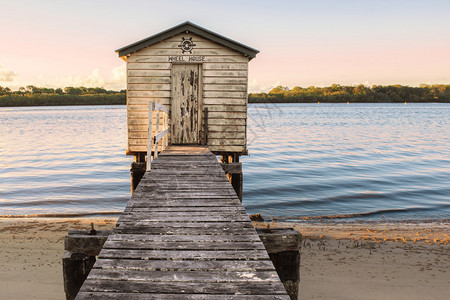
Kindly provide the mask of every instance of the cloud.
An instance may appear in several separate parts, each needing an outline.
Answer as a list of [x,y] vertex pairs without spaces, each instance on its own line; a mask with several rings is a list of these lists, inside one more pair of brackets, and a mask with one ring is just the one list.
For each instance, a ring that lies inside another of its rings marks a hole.
[[97,68],[93,70],[88,75],[81,75],[61,77],[48,77],[41,75],[35,80],[22,84],[22,86],[31,85],[42,87],[60,88],[69,87],[77,87],[81,86],[88,87],[101,87],[110,90],[120,90],[126,88],[126,65],[113,68],[107,76],[102,75],[102,72]]
[[85,76],[70,76],[62,79],[60,84],[65,87],[69,86],[73,86],[78,87],[78,86],[91,87],[103,87],[105,84],[105,79],[100,74],[100,73],[99,69],[94,69],[89,75]]
[[2,81],[6,82],[10,82],[14,81],[15,77],[16,77],[19,75],[15,72],[7,69],[1,65],[0,66],[0,82]]
[[124,65],[117,67],[113,68],[112,73],[111,71],[112,76],[111,77],[105,84],[105,88],[114,90],[118,90],[125,89],[126,87],[126,65]]
[[366,80],[367,81],[356,83],[355,82],[351,84],[353,85],[351,86],[357,86],[361,84],[365,85],[363,86],[369,86],[370,88],[371,84],[370,81]]
[[258,93],[267,92],[274,88],[275,87],[282,85],[278,80],[276,83],[268,85],[263,85],[258,82],[255,80],[251,80],[249,83],[248,87],[249,93]]
[[125,83],[126,81],[126,65],[122,65],[122,66],[117,67],[112,70],[112,79],[111,83]]
[[125,89],[126,85],[126,65],[117,67],[113,68],[109,75],[105,78],[101,73],[99,69],[94,69],[89,75],[85,76],[70,76],[65,78],[61,81],[59,85],[64,87],[71,86],[99,87],[104,87],[102,88],[116,90]]

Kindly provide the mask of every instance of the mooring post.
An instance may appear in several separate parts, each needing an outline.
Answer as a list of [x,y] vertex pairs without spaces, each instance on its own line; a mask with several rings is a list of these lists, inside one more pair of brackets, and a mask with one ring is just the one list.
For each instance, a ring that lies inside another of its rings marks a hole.
[[69,231],[68,235],[65,237],[64,246],[66,251],[63,256],[63,272],[64,288],[67,300],[74,300],[78,292],[93,266],[96,260],[96,257],[100,252],[107,238],[111,231],[101,230],[92,230],[75,230]]
[[299,232],[291,228],[256,228],[257,232],[267,251],[281,280],[288,294],[292,300],[297,300],[298,296],[300,279],[300,259],[301,241],[302,237]]

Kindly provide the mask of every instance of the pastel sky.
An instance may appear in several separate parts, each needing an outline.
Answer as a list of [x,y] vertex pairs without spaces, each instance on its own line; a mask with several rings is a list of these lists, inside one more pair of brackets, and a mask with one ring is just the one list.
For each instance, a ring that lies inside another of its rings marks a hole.
[[251,92],[266,91],[275,85],[292,86],[326,86],[336,83],[344,85],[367,84],[400,84],[416,86],[422,83],[437,83],[450,84],[450,1],[381,0],[365,1],[327,0],[267,1],[261,0],[191,1],[161,0],[156,1],[76,0],[53,1],[0,0],[0,86],[16,89],[30,84],[51,87],[78,86],[99,86],[111,89],[125,89],[125,64],[117,55],[114,50],[154,34],[188,20],[199,25],[262,51],[250,62],[249,85]]

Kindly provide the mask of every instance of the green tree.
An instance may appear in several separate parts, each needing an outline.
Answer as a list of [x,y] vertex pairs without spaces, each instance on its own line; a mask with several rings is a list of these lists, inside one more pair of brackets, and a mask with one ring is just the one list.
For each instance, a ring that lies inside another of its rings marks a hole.
[[288,87],[278,86],[269,91],[269,94],[282,94],[287,91],[289,91],[289,88]]
[[360,84],[353,88],[353,94],[358,95],[367,95],[367,94],[369,90],[370,89],[366,88],[363,84]]
[[22,95],[26,94],[26,89],[24,87],[20,87],[18,91],[19,95]]
[[41,88],[43,94],[53,94],[55,93],[55,89],[53,88],[47,88],[43,87],[45,88]]
[[69,95],[81,95],[83,91],[82,90],[81,88],[71,87],[67,87],[65,88],[64,89],[65,93]]
[[27,92],[31,94],[41,94],[43,93],[42,88],[37,87],[32,85],[28,85],[26,88]]

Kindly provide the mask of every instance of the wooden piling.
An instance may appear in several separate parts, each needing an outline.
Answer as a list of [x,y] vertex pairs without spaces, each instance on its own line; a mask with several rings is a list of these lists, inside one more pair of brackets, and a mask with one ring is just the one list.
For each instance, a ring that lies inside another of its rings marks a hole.
[[96,257],[100,252],[106,240],[110,233],[110,231],[103,231],[99,230],[95,231],[95,235],[89,230],[73,230],[65,237],[64,244],[65,252],[63,256],[63,273],[64,289],[67,300],[73,300],[75,298],[93,266],[96,260]]
[[137,187],[141,179],[144,175],[146,171],[146,163],[144,162],[132,162],[131,165],[130,173],[131,177],[131,194],[133,194]]
[[300,255],[302,235],[299,232],[291,228],[257,228],[257,232],[266,249],[285,288],[288,294],[292,300],[297,300],[298,296],[300,279]]
[[242,204],[243,194],[243,178],[242,163],[237,162],[225,163],[221,162],[223,163],[220,164],[226,175],[233,187],[237,195],[241,202]]

